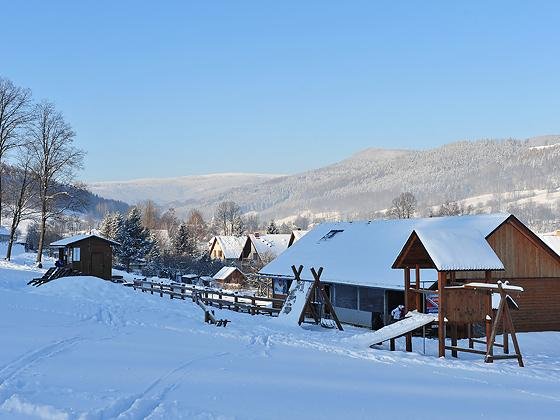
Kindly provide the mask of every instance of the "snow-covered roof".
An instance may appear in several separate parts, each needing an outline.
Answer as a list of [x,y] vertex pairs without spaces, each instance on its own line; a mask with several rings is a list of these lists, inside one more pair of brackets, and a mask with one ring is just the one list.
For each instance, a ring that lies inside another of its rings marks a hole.
[[556,254],[560,255],[560,231],[556,231],[551,233],[541,234],[538,235],[541,240],[547,244],[550,248],[556,252]]
[[270,234],[258,235],[250,234],[249,237],[256,251],[261,257],[268,254],[275,258],[288,248],[288,245],[290,240],[291,234]]
[[49,245],[52,247],[65,247],[71,244],[90,238],[97,238],[108,242],[114,245],[121,245],[117,242],[99,235],[93,234],[81,234],[59,240],[54,242]]
[[229,236],[222,235],[214,237],[218,243],[223,253],[225,259],[239,259],[241,256],[248,237],[244,236],[239,237],[237,236]]
[[468,226],[462,227],[455,227],[447,229],[439,226],[428,226],[414,230],[433,262],[436,269],[440,271],[469,270],[504,270],[503,264],[484,237],[489,233],[483,234],[479,231]]
[[225,266],[227,267],[223,267],[212,277],[216,280],[224,280],[237,270],[239,272],[238,268],[234,267],[229,267]]
[[10,234],[10,232],[8,228],[4,226],[0,226],[0,236],[9,236]]
[[[421,230],[427,228],[435,228],[443,230],[455,230],[460,229],[477,231],[482,237],[486,237],[508,218],[510,214],[492,214],[482,215],[412,219],[322,223],[317,226],[274,260],[261,269],[260,273],[264,275],[293,277],[291,266],[305,265],[301,279],[314,280],[309,270],[312,267],[324,269],[321,279],[327,282],[402,290],[404,286],[402,271],[391,269],[392,264],[413,230]],[[424,280],[437,280],[435,271],[425,270]]]
[[306,234],[310,231],[308,230],[295,230],[291,232],[290,244],[292,245],[300,239]]

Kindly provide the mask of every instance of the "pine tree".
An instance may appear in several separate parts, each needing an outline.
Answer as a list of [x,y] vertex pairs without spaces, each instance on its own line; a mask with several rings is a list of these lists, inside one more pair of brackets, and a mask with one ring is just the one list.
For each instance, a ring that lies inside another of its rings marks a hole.
[[116,240],[121,244],[117,249],[117,255],[121,264],[125,266],[128,273],[130,270],[130,264],[146,257],[153,247],[153,243],[149,235],[149,231],[142,226],[140,211],[135,206],[129,213],[127,217],[122,224],[122,228],[118,232]]
[[277,226],[276,225],[274,220],[271,220],[271,221],[268,227],[267,228],[267,234],[278,234],[279,232],[279,230]]
[[173,249],[176,255],[192,255],[194,250],[193,241],[190,234],[189,230],[185,224],[181,224],[172,240],[173,244]]

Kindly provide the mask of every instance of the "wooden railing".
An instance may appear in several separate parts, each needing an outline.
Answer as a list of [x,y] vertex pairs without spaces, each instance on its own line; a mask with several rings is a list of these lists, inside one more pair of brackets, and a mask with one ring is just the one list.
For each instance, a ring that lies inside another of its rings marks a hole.
[[189,299],[202,301],[205,305],[219,308],[248,313],[252,315],[263,314],[273,316],[277,316],[281,309],[271,307],[275,303],[279,303],[281,307],[284,303],[284,299],[271,298],[251,295],[211,288],[179,283],[170,283],[156,282],[145,279],[136,279],[132,282],[125,282],[123,285],[140,291],[158,295],[162,297],[166,295],[173,299]]

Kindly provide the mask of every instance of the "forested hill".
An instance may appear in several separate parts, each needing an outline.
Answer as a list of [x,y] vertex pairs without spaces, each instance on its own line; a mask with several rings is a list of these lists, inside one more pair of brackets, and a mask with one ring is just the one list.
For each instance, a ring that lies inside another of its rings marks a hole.
[[[154,200],[163,206],[174,206],[179,215],[194,207],[199,208],[210,217],[217,203],[228,199],[237,202],[245,212],[258,211],[262,219],[294,216],[306,212],[311,215],[329,214],[338,218],[369,218],[376,211],[388,208],[393,198],[403,191],[410,191],[418,198],[418,209],[424,212],[429,208],[446,202],[463,200],[467,203],[486,211],[509,211],[521,207],[542,206],[537,210],[557,211],[560,200],[560,136],[547,136],[525,140],[496,140],[462,141],[427,150],[401,150],[367,149],[335,164],[294,175],[272,177],[268,179],[255,179],[240,185],[231,185],[218,192],[214,187],[206,190],[200,184],[196,194],[180,199],[180,194],[167,202],[158,198],[168,195],[165,183],[158,185],[158,191],[149,188],[143,196]],[[534,217],[551,220],[555,216],[541,214]],[[104,184],[104,195],[110,191],[111,184]],[[122,183],[118,188],[121,198],[124,193]],[[140,194],[142,189],[137,184],[135,193]]]

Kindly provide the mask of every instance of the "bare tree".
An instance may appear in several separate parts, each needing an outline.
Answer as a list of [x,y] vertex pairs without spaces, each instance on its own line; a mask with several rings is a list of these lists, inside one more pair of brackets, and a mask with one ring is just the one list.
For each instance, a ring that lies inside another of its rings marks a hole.
[[157,208],[155,203],[151,200],[147,200],[141,203],[136,206],[141,210],[142,216],[142,223],[144,227],[150,230],[154,229],[158,229],[159,225],[160,217],[159,211]]
[[203,241],[207,236],[208,232],[208,228],[206,223],[200,211],[196,209],[192,209],[189,213],[186,224],[190,235],[197,244]]
[[407,219],[412,217],[416,209],[417,203],[415,196],[409,192],[404,192],[397,197],[393,199],[391,207],[389,213],[392,217],[400,219]]
[[68,186],[73,181],[76,170],[82,167],[84,152],[73,145],[75,134],[71,127],[64,119],[62,114],[56,110],[53,104],[45,101],[37,105],[34,110],[34,116],[30,131],[30,140],[29,145],[31,153],[31,164],[34,175],[38,183],[38,191],[40,207],[40,223],[37,262],[41,264],[47,221],[51,218],[61,214],[76,204]]
[[36,208],[34,200],[36,197],[37,190],[34,186],[34,179],[32,175],[30,166],[31,162],[31,157],[27,148],[21,146],[17,166],[12,167],[12,172],[11,181],[8,185],[6,197],[7,201],[6,205],[12,218],[10,228],[10,235],[6,255],[6,260],[10,260],[14,241],[15,241],[17,230],[21,221],[29,218],[36,213]]
[[215,213],[215,223],[217,223],[223,235],[238,235],[243,233],[243,221],[241,215],[241,209],[235,202],[229,201],[225,201],[218,204]]
[[9,80],[0,77],[0,223],[2,215],[2,175],[6,154],[12,149],[16,148],[21,142],[21,135],[25,126],[30,120],[30,111],[29,109],[31,94],[30,90],[21,88],[16,86]]

